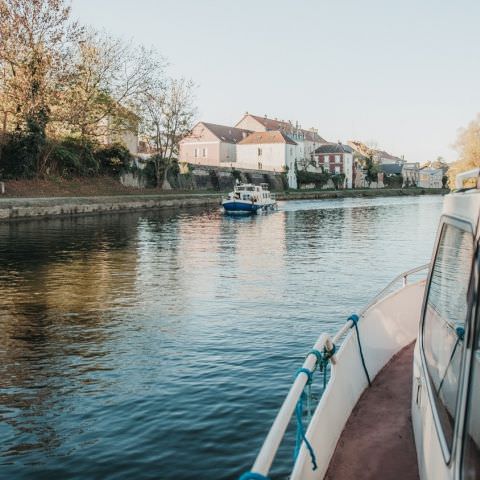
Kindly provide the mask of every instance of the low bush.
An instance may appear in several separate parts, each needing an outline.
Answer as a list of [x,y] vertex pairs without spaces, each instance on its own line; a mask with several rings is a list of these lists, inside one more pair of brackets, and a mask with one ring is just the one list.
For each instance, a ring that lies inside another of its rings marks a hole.
[[328,173],[324,172],[320,173],[301,170],[297,170],[297,181],[299,186],[307,184],[315,184],[315,188],[321,188],[326,185],[328,181],[331,177]]

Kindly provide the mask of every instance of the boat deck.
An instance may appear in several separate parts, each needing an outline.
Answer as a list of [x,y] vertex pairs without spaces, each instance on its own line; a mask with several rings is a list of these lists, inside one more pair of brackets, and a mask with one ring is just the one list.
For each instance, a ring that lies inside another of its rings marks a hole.
[[419,478],[416,453],[411,422],[410,407],[411,397],[414,342],[394,356],[375,378],[371,388],[367,388],[352,412],[342,433],[331,461],[325,479],[331,480],[370,479],[374,478],[411,480]]

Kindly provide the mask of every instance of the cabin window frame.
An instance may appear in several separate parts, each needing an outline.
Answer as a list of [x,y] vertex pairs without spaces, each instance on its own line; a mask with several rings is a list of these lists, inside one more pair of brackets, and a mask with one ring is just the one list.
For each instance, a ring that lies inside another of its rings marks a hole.
[[480,299],[478,295],[480,291],[480,242],[477,241],[476,246],[473,270],[471,277],[471,286],[475,289],[477,293],[469,292],[476,300],[473,304],[471,312],[469,326],[465,333],[465,355],[464,382],[462,408],[460,412],[461,417],[461,428],[458,432],[458,440],[460,444],[456,466],[455,478],[464,479],[464,472],[466,448],[466,444],[468,433],[469,415],[466,409],[471,408],[470,400],[470,396],[473,390],[473,378],[474,368],[473,363],[476,353],[480,347]]
[[[476,267],[476,243],[472,226],[470,222],[447,215],[442,215],[440,222],[440,227],[437,234],[434,251],[430,265],[422,308],[420,327],[420,338],[419,347],[423,374],[425,381],[428,398],[433,417],[438,439],[440,444],[445,464],[449,465],[457,452],[458,448],[460,430],[463,430],[464,420],[461,415],[466,400],[465,391],[465,373],[467,350],[467,338],[472,317],[472,300],[471,295],[472,283],[475,276],[472,272]],[[433,268],[436,263],[439,253],[440,242],[447,225],[455,227],[470,234],[472,243],[472,247],[473,254],[470,266],[470,273],[467,290],[467,312],[465,320],[465,336],[461,361],[459,379],[455,409],[455,419],[453,428],[452,441],[450,448],[445,436],[444,430],[437,407],[437,398],[434,392],[434,388],[430,375],[424,348],[424,337],[425,319],[433,272]]]

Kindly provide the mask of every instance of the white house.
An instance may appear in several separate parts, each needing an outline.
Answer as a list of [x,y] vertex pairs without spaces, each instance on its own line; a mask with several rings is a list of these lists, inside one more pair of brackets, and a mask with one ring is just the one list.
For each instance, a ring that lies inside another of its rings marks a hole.
[[437,169],[425,168],[420,170],[419,175],[419,179],[418,186],[422,188],[442,188],[443,184],[442,182],[443,176],[443,169]]
[[287,175],[289,188],[297,188],[297,184],[295,170],[295,161],[298,155],[298,144],[281,131],[263,131],[252,133],[237,144],[237,161],[236,165],[240,168],[263,170],[278,172],[288,171]]
[[250,114],[247,112],[234,127],[257,132],[278,131],[283,133],[296,143],[298,147],[296,152],[297,154],[296,160],[299,165],[303,163],[307,164],[311,161],[311,156],[320,144],[326,143],[326,140],[321,137],[316,129],[312,128],[308,130],[302,129],[297,122],[295,124],[281,120],[268,118],[267,116],[258,116]]

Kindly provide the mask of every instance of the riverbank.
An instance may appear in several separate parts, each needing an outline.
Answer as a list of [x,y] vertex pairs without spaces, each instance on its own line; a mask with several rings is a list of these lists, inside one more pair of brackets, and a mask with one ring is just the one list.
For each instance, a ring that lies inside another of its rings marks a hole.
[[409,188],[399,189],[394,189],[385,188],[381,189],[364,189],[342,190],[310,190],[288,191],[275,194],[278,200],[294,200],[317,199],[350,198],[377,197],[408,196],[415,196],[429,194],[434,194],[443,195],[449,193],[448,189]]
[[[0,198],[0,221],[6,221],[23,219],[96,214],[142,210],[165,209],[179,209],[212,206],[219,206],[223,193],[187,193],[171,192],[159,194],[137,194],[93,196],[39,197],[32,198],[18,197],[6,197]],[[294,191],[277,193],[277,200],[298,200],[344,198],[377,197],[406,196],[430,194],[446,194],[447,190],[409,188],[411,189],[388,189],[317,191]]]
[[31,198],[0,198],[0,221],[5,221],[23,219],[96,214],[155,209],[178,209],[220,205],[221,194],[209,194],[197,193],[192,194],[136,195],[110,196],[75,197]]

